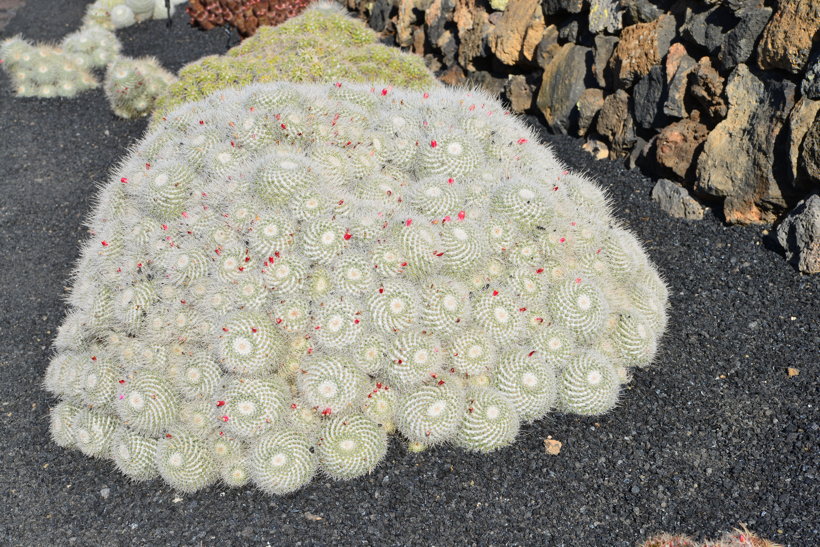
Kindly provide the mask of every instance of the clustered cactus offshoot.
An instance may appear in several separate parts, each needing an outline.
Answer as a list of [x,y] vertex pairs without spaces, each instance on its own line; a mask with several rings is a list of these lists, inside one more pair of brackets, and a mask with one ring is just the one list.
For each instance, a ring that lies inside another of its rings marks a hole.
[[188,0],[186,11],[190,16],[191,25],[200,27],[204,30],[209,30],[227,25],[234,26],[241,37],[248,37],[254,34],[260,27],[277,25],[302,12],[312,0]]
[[508,115],[498,101],[481,92],[438,88],[426,92],[371,85],[276,83],[223,91],[173,111],[143,138],[101,191],[77,269],[68,314],[58,334],[44,386],[63,400],[50,413],[54,442],[109,460],[135,481],[160,476],[177,490],[193,491],[219,480],[232,487],[252,482],[268,493],[282,494],[301,488],[318,472],[339,480],[369,473],[385,455],[389,433],[398,430],[416,451],[445,442],[483,453],[512,444],[521,424],[536,421],[552,410],[595,416],[613,408],[632,368],[650,365],[666,323],[667,289],[634,236],[612,216],[606,196],[588,178],[568,171],[523,123]]
[[169,85],[176,81],[176,77],[161,66],[156,59],[149,57],[136,59],[125,57],[120,57],[108,67],[104,84],[104,90],[114,113],[120,117],[132,119],[148,115],[153,111],[157,98],[165,93]]
[[396,86],[416,89],[429,88],[439,85],[420,57],[379,43],[377,34],[360,21],[350,16],[338,5],[328,2],[312,3],[302,14],[275,27],[261,27],[257,33],[223,55],[205,57],[180,69],[178,82],[172,85],[166,95],[159,98],[153,120],[157,120],[174,108],[184,103],[199,100],[220,89],[277,81],[332,83],[341,79],[358,82],[389,81]]
[[714,540],[696,541],[687,536],[668,534],[662,534],[654,536],[640,544],[640,547],[783,547],[780,545],[762,538],[750,531],[745,526],[741,526],[741,529],[736,529],[731,532],[724,533],[720,539]]

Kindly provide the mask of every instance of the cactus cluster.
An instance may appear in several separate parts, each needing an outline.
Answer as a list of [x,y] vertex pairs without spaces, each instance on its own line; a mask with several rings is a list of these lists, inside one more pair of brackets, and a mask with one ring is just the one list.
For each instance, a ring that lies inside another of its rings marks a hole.
[[762,538],[750,531],[745,526],[741,525],[741,528],[723,534],[720,539],[700,541],[694,540],[688,536],[672,534],[661,534],[651,537],[640,544],[640,547],[783,547],[780,545]]
[[[107,29],[118,29],[127,27],[139,22],[151,19],[164,19],[169,15],[164,0],[97,0],[87,6],[84,18],[84,23],[98,25]],[[173,15],[176,6],[185,2],[187,0],[170,0],[170,15]]]
[[340,6],[329,2],[316,2],[301,14],[275,27],[261,27],[257,33],[223,55],[205,57],[180,69],[179,79],[158,102],[154,120],[158,119],[180,104],[202,99],[216,90],[252,84],[278,81],[331,83],[341,79],[359,82],[388,81],[397,86],[417,89],[434,87],[438,85],[420,57],[378,43],[378,36],[362,22],[349,16]]
[[175,76],[163,68],[155,59],[150,57],[136,58],[120,57],[108,67],[104,83],[104,90],[114,113],[121,117],[131,119],[142,117],[152,113],[157,98],[165,93],[168,87],[176,80]]
[[63,47],[44,45],[35,45],[18,36],[6,40],[0,44],[0,59],[3,68],[11,79],[16,96],[21,97],[72,97],[82,91],[96,87],[100,84],[90,70],[118,50],[119,43],[111,44],[105,30],[100,34],[82,31],[66,37]]
[[219,480],[232,487],[252,482],[268,493],[283,494],[302,487],[317,473],[348,480],[371,471],[386,454],[389,433],[399,431],[415,451],[446,442],[483,454],[512,444],[521,424],[536,421],[553,410],[593,416],[613,408],[632,368],[650,365],[666,323],[667,289],[635,237],[612,216],[605,194],[585,176],[568,172],[530,130],[485,93],[439,88],[427,92],[340,82],[333,84],[259,84],[223,91],[170,112],[131,152],[101,191],[77,269],[68,313],[55,341],[56,350],[44,386],[63,400],[50,413],[54,442],[113,462],[135,481],[160,476],[177,490],[193,491]]

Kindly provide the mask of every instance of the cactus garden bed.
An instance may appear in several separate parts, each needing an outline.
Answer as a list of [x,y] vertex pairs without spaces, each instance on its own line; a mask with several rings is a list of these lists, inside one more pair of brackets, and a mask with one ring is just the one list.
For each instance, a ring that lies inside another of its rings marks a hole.
[[[321,473],[297,492],[275,497],[253,487],[231,488],[219,483],[193,493],[181,493],[160,479],[132,483],[110,462],[56,446],[49,432],[49,409],[59,402],[41,384],[73,291],[70,275],[89,236],[83,223],[96,205],[97,190],[147,130],[147,120],[124,120],[113,115],[100,88],[71,99],[15,99],[7,79],[0,79],[0,248],[4,249],[0,280],[0,407],[5,450],[0,457],[0,499],[6,511],[0,522],[0,541],[11,544],[228,543],[465,543],[629,546],[663,530],[703,539],[744,523],[766,538],[788,545],[811,545],[817,533],[812,500],[816,498],[817,374],[820,340],[820,278],[801,276],[760,244],[762,227],[726,227],[713,215],[696,224],[663,215],[649,198],[653,182],[614,163],[595,163],[572,138],[549,135],[534,123],[533,128],[573,173],[584,173],[608,191],[615,217],[637,236],[669,286],[670,317],[652,366],[634,370],[612,411],[594,418],[559,411],[531,424],[524,418],[514,444],[485,454],[462,450],[454,441],[416,453],[395,439],[387,446],[386,457],[372,472],[345,482]],[[136,57],[151,55],[172,71],[200,57],[224,52],[224,36],[190,29],[181,11],[168,31],[163,21],[149,21],[118,32],[125,54]],[[58,40],[78,26],[85,2],[67,1],[58,17],[42,18],[46,0],[28,0],[0,37],[22,33],[34,40]]]

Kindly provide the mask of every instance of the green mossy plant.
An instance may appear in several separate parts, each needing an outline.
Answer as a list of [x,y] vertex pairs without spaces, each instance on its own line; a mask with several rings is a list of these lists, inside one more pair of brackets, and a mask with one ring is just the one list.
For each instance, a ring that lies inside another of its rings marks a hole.
[[158,120],[175,107],[186,102],[199,100],[220,89],[241,87],[249,84],[279,81],[332,83],[340,80],[358,82],[390,82],[393,86],[417,89],[439,86],[421,58],[378,43],[378,36],[362,22],[349,16],[341,7],[331,3],[321,2],[311,6],[302,14],[274,27],[260,27],[255,34],[223,55],[205,57],[182,68],[179,74],[179,81],[172,85],[167,94],[158,100],[153,120]]

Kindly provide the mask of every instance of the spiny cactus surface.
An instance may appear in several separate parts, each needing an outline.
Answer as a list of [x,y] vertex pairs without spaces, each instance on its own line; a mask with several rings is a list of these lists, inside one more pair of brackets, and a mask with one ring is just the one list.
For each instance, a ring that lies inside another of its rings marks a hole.
[[170,85],[177,80],[175,76],[163,68],[154,58],[148,57],[135,59],[126,57],[120,57],[108,66],[104,83],[104,91],[114,113],[120,117],[132,119],[146,116],[153,111],[157,98],[165,93]]
[[420,57],[378,43],[378,36],[362,22],[349,16],[337,5],[325,2],[319,2],[312,5],[302,14],[276,27],[261,27],[257,33],[223,55],[205,57],[183,68],[179,74],[179,81],[170,87],[169,92],[159,99],[153,119],[157,120],[179,104],[202,99],[216,90],[232,87],[238,88],[248,84],[279,81],[331,83],[340,80],[363,82],[390,81],[393,85],[418,89],[438,86],[435,79]]
[[[99,86],[98,81],[90,71],[92,60],[99,57],[96,51],[89,56],[85,52],[69,54],[60,47],[45,45],[35,45],[18,36],[5,40],[0,45],[0,57],[1,65],[12,81],[12,86],[16,96],[49,98],[54,97],[72,97],[82,91]],[[72,40],[68,44],[80,46],[79,40]]]
[[308,85],[277,83],[224,91],[175,110],[138,144],[101,191],[77,269],[68,315],[60,329],[44,386],[62,399],[50,416],[55,443],[112,461],[136,481],[160,476],[178,490],[193,491],[219,480],[234,487],[251,481],[268,493],[283,494],[305,486],[317,472],[341,480],[371,472],[386,453],[389,432],[400,431],[414,451],[445,442],[483,453],[512,444],[521,424],[538,420],[552,410],[595,416],[613,408],[632,368],[650,364],[666,322],[667,289],[634,236],[613,218],[605,195],[585,177],[568,172],[525,126],[484,93],[440,88],[426,92],[345,83]]

